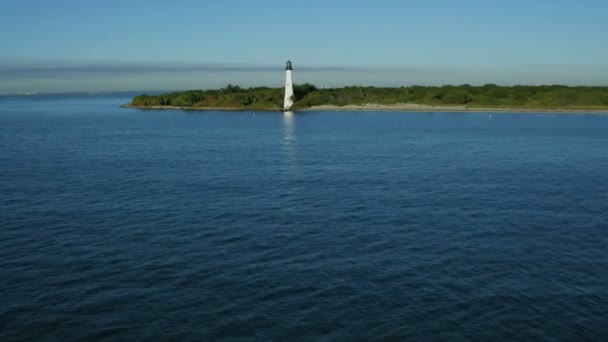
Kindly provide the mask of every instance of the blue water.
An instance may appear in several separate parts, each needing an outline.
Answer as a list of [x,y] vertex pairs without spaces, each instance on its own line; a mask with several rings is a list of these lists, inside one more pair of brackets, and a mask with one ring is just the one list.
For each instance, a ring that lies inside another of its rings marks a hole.
[[107,96],[80,98],[2,98],[0,106],[0,340],[313,340],[606,340],[608,336],[608,115],[356,112],[352,113],[309,112],[286,115],[279,113],[150,111],[118,108],[129,98]]

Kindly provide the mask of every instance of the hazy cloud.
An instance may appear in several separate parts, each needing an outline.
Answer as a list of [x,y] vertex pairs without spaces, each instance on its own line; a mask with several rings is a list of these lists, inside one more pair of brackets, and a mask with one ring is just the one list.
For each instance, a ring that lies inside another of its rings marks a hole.
[[[79,74],[133,74],[158,73],[211,72],[277,72],[283,70],[282,66],[273,66],[238,64],[200,63],[169,62],[165,63],[133,62],[79,62],[45,61],[23,61],[5,60],[0,62],[0,75],[7,77],[56,76],[61,76]],[[295,69],[310,72],[343,71],[360,71],[364,69],[360,67],[328,66],[300,66]]]
[[[70,61],[14,59],[12,60],[0,60],[0,93],[18,93],[31,91],[50,92],[79,91],[97,91],[195,89],[212,88],[224,86],[229,83],[245,86],[265,85],[270,86],[281,86],[283,81],[283,61],[272,65],[229,64],[215,63],[175,62],[158,63],[125,61]],[[558,84],[581,85],[608,85],[608,67],[602,66],[541,65],[517,65],[489,67],[485,66],[456,68],[451,67],[409,66],[354,66],[310,65],[294,63],[294,78],[297,83],[307,82],[322,86],[365,85],[386,86],[464,84],[483,84],[488,83],[507,84]]]

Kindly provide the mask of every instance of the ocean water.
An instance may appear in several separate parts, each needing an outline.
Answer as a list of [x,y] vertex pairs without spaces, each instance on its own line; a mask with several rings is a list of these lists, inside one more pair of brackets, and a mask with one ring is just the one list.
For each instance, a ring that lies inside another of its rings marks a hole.
[[110,340],[305,340],[584,340],[608,340],[608,115],[534,114],[351,112],[301,112],[297,113],[148,111],[118,108],[129,99],[123,96],[77,97],[36,97],[0,98],[0,340]]

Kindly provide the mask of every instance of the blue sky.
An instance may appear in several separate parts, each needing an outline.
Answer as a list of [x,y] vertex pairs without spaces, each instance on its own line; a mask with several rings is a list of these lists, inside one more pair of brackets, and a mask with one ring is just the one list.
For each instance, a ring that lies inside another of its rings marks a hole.
[[90,0],[1,0],[0,5],[0,93],[31,91],[94,91],[205,88],[234,83],[244,85],[281,85],[283,64],[287,58],[293,59],[295,81],[329,86],[351,84],[395,85],[461,83],[537,84],[550,83],[608,85],[608,1],[592,0],[521,0],[499,1],[464,0],[456,1],[360,0],[255,1],[235,0],[228,1]]

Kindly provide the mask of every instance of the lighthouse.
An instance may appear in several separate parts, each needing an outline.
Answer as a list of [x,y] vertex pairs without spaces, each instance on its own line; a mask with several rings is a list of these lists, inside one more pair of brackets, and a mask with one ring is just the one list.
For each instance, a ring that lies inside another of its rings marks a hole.
[[293,97],[294,95],[292,79],[292,65],[291,61],[288,60],[286,64],[285,90],[284,102],[283,109],[287,111],[288,110],[293,106]]

